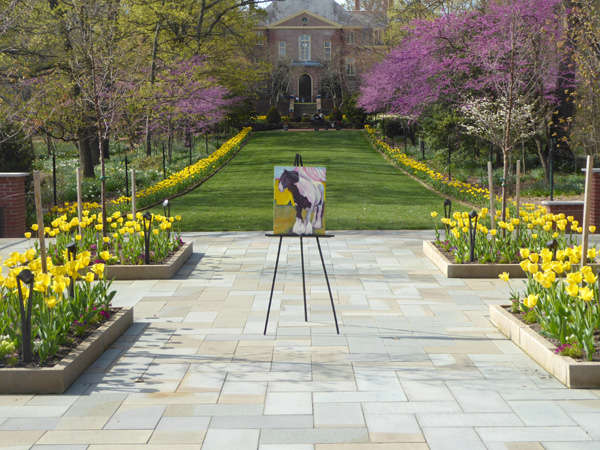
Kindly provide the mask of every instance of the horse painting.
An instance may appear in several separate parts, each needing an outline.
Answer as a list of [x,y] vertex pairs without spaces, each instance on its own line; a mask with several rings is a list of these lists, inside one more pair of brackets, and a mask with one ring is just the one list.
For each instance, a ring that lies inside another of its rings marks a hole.
[[324,176],[325,172],[324,168],[297,167],[293,170],[288,170],[284,168],[280,176],[277,186],[278,192],[283,193],[287,190],[291,195],[295,209],[295,222],[292,228],[292,233],[299,235],[311,235],[317,230],[323,228],[323,219],[325,196]]

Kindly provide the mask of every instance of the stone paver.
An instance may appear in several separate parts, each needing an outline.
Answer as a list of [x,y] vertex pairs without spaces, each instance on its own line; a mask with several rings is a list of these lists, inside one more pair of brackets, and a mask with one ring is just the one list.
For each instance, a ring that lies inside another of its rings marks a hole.
[[[432,239],[432,232],[406,231],[346,231],[321,241],[341,331],[336,335],[327,289],[315,241],[306,238],[305,249],[308,322],[304,321],[299,240],[284,239],[267,335],[263,331],[278,243],[258,232],[184,234],[184,240],[193,240],[195,253],[173,280],[116,281],[115,306],[135,305],[135,324],[61,396],[0,396],[0,448],[104,450],[133,448],[199,450],[364,450],[485,449],[489,450],[600,449],[600,390],[567,390],[492,326],[488,319],[488,304],[507,303],[511,285],[519,285],[519,281],[445,279],[422,253],[422,239]],[[25,239],[1,239],[0,257],[28,248]]]

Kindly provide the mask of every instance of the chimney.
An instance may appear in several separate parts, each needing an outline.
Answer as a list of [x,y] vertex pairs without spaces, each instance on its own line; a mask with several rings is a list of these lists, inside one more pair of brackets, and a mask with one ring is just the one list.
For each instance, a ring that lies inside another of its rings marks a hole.
[[354,9],[357,11],[361,10],[360,9],[360,0],[355,0],[355,5]]

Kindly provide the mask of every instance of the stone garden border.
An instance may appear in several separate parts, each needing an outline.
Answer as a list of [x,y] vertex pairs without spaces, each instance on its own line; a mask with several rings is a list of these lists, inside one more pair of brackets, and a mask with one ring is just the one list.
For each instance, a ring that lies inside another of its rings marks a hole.
[[0,394],[61,394],[114,342],[133,324],[133,307],[122,308],[94,332],[75,349],[53,367],[33,368],[0,368]]
[[504,272],[507,272],[511,278],[526,278],[526,275],[519,264],[459,264],[451,263],[441,251],[436,247],[432,241],[423,241],[423,250],[425,254],[447,278],[496,278]]
[[171,279],[183,265],[191,256],[193,252],[193,242],[184,243],[180,249],[161,264],[143,265],[115,265],[105,266],[105,278],[119,280],[164,279]]
[[569,388],[600,388],[600,363],[594,362],[579,362],[569,357],[562,356],[554,352],[555,346],[509,312],[506,307],[499,305],[490,305],[490,320],[496,327],[553,376]]

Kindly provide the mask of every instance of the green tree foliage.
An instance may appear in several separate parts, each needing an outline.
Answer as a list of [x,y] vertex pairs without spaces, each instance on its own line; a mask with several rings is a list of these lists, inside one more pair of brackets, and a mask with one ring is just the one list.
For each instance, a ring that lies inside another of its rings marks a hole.
[[0,128],[0,171],[5,172],[31,172],[33,168],[33,164],[35,157],[34,151],[30,141],[18,126],[10,123],[4,122]]

